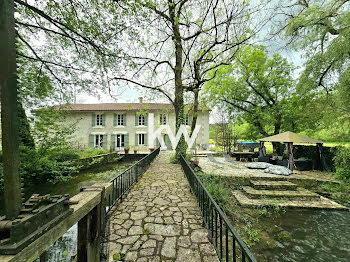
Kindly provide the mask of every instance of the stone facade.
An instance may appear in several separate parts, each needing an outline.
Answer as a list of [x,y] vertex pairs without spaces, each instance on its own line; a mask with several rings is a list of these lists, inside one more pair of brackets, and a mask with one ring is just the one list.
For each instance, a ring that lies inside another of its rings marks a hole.
[[[168,109],[172,106],[167,104],[167,108],[162,107],[158,108],[155,106],[145,107],[145,109],[138,110],[135,104],[131,104],[130,109],[123,109],[123,107],[116,107],[116,110],[111,110],[114,108],[109,107],[105,110],[98,110],[97,103],[92,107],[84,107],[77,110],[73,107],[67,110],[67,114],[66,118],[67,124],[76,124],[76,130],[74,134],[72,143],[80,148],[95,147],[102,147],[111,151],[122,151],[127,146],[132,150],[136,148],[140,151],[149,149],[148,124],[149,113],[154,113],[154,129],[156,130],[160,125],[161,115],[166,118],[166,122],[170,127],[175,136],[175,113],[173,109]],[[202,125],[196,139],[197,148],[206,149],[209,144],[209,111],[200,110],[198,114],[197,125]],[[173,149],[165,131],[162,134],[168,149]],[[189,114],[186,128],[189,133],[192,116]],[[139,126],[139,118],[142,114],[144,118],[144,124]],[[122,125],[118,125],[118,115],[120,115],[119,119],[123,118]],[[158,146],[157,139],[154,143],[154,147]],[[102,103],[101,109],[105,108]],[[155,105],[165,105],[163,104],[152,104]],[[143,137],[140,141],[140,134]]]

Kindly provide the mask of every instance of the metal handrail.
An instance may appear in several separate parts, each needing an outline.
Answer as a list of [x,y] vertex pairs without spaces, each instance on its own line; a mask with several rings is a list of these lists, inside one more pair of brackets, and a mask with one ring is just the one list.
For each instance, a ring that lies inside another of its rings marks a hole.
[[138,180],[145,172],[153,161],[160,151],[160,147],[159,147],[138,161],[133,165],[118,175],[109,182],[113,184],[112,194],[108,196],[107,210],[107,214],[111,209],[118,201],[122,201],[124,195]]
[[[246,261],[257,262],[250,250],[233,227],[229,220],[222,210],[205,187],[193,170],[188,164],[184,157],[181,154],[180,158],[180,162],[185,175],[189,183],[193,193],[197,199],[199,207],[203,217],[203,222],[209,233],[209,238],[215,248],[220,261]],[[240,246],[241,252],[237,252],[236,243]]]

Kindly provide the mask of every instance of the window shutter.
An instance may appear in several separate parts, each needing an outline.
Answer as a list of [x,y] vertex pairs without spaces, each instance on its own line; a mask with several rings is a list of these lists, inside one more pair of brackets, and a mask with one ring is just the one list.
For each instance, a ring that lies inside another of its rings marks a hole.
[[111,137],[111,151],[116,151],[116,145],[115,140],[116,142],[115,135],[116,134],[112,134]]
[[126,114],[123,114],[123,125],[126,126]]
[[105,126],[105,121],[106,115],[104,114],[102,114],[102,126]]
[[139,145],[138,140],[138,134],[135,134],[135,145],[138,146]]
[[103,148],[106,149],[107,149],[107,135],[103,135]]
[[92,113],[92,127],[93,127],[96,125],[95,120],[96,122],[96,117],[95,113]]
[[148,124],[148,114],[147,114],[145,116],[144,114],[144,119],[145,121],[144,122],[146,127]]
[[124,147],[130,146],[129,145],[129,134],[125,134],[124,137]]
[[90,134],[89,137],[89,147],[92,148],[94,147],[94,135]]
[[147,134],[144,134],[145,147],[146,146],[148,145],[148,138]]
[[135,114],[135,126],[138,126],[138,116],[139,115]]
[[113,123],[114,126],[117,126],[117,114],[114,114],[114,118]]

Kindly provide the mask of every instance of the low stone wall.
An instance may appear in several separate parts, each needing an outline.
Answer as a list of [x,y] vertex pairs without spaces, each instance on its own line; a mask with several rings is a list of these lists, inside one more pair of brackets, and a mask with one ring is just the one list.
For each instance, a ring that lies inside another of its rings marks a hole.
[[126,154],[122,155],[119,155],[122,157],[121,161],[125,162],[138,161],[142,159],[144,157],[148,155],[146,154]]
[[120,161],[127,162],[138,161],[140,160],[148,154],[119,154],[118,152],[114,152],[112,153],[108,153],[95,156],[79,159],[75,161],[75,165],[80,166],[82,166],[82,170],[110,163],[112,163]]
[[117,152],[112,152],[114,153],[110,153],[98,155],[96,156],[79,159],[75,161],[75,165],[79,166],[83,166],[82,167],[81,169],[85,169],[89,168],[93,166],[97,166],[109,163],[117,162],[121,160],[123,157],[124,156],[120,156]]

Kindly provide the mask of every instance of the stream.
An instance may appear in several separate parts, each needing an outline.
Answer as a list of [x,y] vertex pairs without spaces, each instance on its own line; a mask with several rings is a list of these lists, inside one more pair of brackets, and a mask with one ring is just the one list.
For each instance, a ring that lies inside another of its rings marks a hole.
[[[274,220],[274,224],[278,224],[284,231],[290,233],[290,238],[283,240],[279,240],[276,247],[272,248],[268,248],[264,247],[264,242],[253,248],[253,252],[258,261],[295,262],[350,262],[350,212],[345,211],[311,210],[289,210]],[[270,218],[265,218],[260,221],[266,225],[273,226]]]

